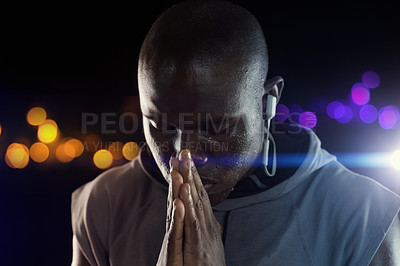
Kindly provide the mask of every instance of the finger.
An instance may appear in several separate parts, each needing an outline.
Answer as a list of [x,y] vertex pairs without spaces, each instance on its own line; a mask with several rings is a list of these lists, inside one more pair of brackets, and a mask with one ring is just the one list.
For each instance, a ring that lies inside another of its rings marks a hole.
[[178,171],[174,170],[171,173],[172,194],[172,200],[179,198],[179,193],[180,187],[183,183],[183,178],[181,174]]
[[193,181],[195,185],[198,196],[203,205],[204,210],[206,213],[207,214],[213,214],[212,209],[212,207],[209,200],[208,194],[202,183],[200,176],[194,163],[191,166],[191,175],[193,179]]
[[179,265],[183,265],[183,231],[184,225],[185,209],[183,203],[180,199],[175,199],[173,202],[173,217],[170,231],[168,237],[168,246],[167,250],[168,254],[168,264]]
[[172,203],[175,198],[179,197],[179,189],[181,184],[183,183],[182,178],[178,171],[179,171],[179,159],[177,158],[171,157],[169,162],[170,168],[170,176],[169,189],[167,203],[167,212],[166,227],[166,231],[168,231],[169,230],[172,217]]
[[[181,173],[183,178],[183,182],[188,183],[191,187],[191,191],[194,202],[197,202],[198,200],[198,194],[197,189],[195,185],[191,171],[191,164],[193,163],[190,157],[184,157],[183,158],[180,163],[179,166],[180,173]],[[189,155],[190,156],[190,152]]]
[[198,191],[194,182],[193,176],[191,170],[193,164],[194,166],[193,160],[192,162],[190,151],[186,149],[182,151],[181,150],[180,156],[181,160],[180,165],[180,171],[184,179],[184,182],[189,183],[190,187],[190,190],[195,210],[199,219],[201,220],[199,221],[205,223],[205,216],[203,210],[203,204],[198,195]]
[[191,196],[191,192],[190,185],[185,183],[181,186],[180,193],[180,197],[183,202],[185,209],[184,228],[185,238],[185,242],[189,243],[195,247],[199,243],[200,239],[200,221],[197,216],[195,209],[194,210],[193,200]]
[[174,170],[179,171],[179,166],[180,160],[178,158],[172,157],[171,157],[169,162],[170,168],[170,173],[174,168]]

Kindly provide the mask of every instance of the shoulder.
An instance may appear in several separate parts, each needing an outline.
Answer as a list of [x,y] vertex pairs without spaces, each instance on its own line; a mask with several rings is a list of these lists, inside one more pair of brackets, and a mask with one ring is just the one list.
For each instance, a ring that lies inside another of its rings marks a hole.
[[101,261],[106,261],[111,239],[109,238],[115,228],[115,219],[120,219],[124,220],[136,210],[145,199],[151,195],[147,192],[153,189],[163,189],[160,185],[155,183],[144,171],[139,160],[135,160],[120,166],[114,167],[102,173],[91,181],[79,187],[72,193],[71,200],[71,214],[72,230],[82,251],[87,259],[94,264]]
[[301,223],[304,228],[307,241],[311,247],[324,257],[334,257],[342,263],[349,265],[367,265],[383,240],[400,208],[400,197],[371,178],[354,173],[335,160],[324,166],[314,173],[307,183],[296,196],[295,203],[299,205]]
[[81,186],[72,193],[72,207],[73,209],[84,202],[88,204],[92,202],[104,204],[108,201],[114,201],[120,197],[126,197],[126,194],[132,194],[132,192],[141,191],[143,187],[150,186],[154,183],[150,177],[146,173],[143,169],[139,160],[135,160],[123,165],[114,167],[102,173],[91,181]]

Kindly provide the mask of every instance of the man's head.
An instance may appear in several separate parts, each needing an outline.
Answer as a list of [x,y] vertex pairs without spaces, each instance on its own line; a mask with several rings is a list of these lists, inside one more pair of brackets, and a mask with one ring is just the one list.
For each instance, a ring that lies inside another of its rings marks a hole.
[[262,112],[266,93],[274,94],[279,99],[283,83],[282,78],[276,78],[267,82],[268,60],[266,43],[261,27],[253,15],[241,7],[225,1],[187,1],[176,5],[164,12],[154,23],[144,41],[140,54],[138,71],[139,91],[145,137],[157,164],[165,179],[169,181],[169,157],[177,155],[184,147],[190,150],[203,183],[214,183],[207,191],[213,206],[225,199],[234,186],[249,170],[261,152],[264,137]]

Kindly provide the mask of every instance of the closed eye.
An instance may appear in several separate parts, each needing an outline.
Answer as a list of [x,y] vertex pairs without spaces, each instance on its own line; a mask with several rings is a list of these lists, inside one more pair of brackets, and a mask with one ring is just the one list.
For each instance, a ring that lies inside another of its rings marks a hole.
[[160,124],[158,124],[154,121],[150,119],[149,119],[151,127],[158,132],[162,134],[171,135],[176,134],[177,131],[175,127],[165,122],[163,122]]

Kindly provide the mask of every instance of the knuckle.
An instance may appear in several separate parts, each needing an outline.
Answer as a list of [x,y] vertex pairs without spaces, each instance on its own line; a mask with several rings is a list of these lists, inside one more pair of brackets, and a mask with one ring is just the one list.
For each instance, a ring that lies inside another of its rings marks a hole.
[[202,188],[200,190],[200,197],[202,200],[206,200],[208,197],[207,191],[205,189],[203,185]]
[[195,217],[192,221],[192,225],[193,227],[196,231],[200,231],[200,221],[196,218]]
[[203,205],[201,201],[202,200],[197,200],[195,204],[196,209],[200,210],[198,211],[203,211]]

